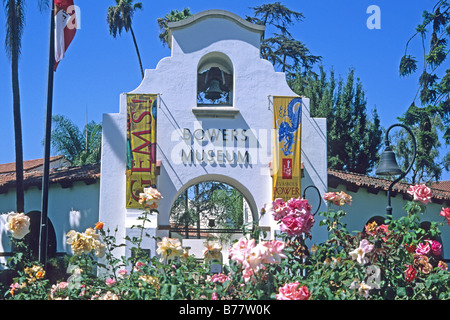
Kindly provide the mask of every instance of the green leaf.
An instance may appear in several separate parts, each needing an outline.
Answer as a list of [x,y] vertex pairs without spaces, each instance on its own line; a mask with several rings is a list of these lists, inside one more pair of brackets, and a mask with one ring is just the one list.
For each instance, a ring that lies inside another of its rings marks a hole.
[[170,290],[170,294],[171,298],[174,298],[177,292],[177,285],[172,284]]
[[402,297],[406,296],[406,288],[404,287],[397,287],[396,293],[397,291],[397,296]]

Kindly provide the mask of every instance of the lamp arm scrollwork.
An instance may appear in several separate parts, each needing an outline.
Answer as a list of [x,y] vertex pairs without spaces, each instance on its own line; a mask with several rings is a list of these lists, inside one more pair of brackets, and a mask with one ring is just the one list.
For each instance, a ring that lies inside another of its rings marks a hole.
[[310,185],[306,187],[303,192],[303,199],[305,199],[306,189],[307,191],[307,189],[312,187],[313,188],[317,191],[319,198],[319,204],[317,209],[314,213],[313,215],[314,217],[320,208],[321,204],[321,197],[319,189],[315,186],[314,185]]
[[[388,189],[388,194],[389,195],[392,190],[394,185],[398,182],[404,178],[411,169],[414,164],[416,156],[416,142],[415,137],[411,129],[406,126],[402,124],[392,124],[387,130],[385,136],[385,145],[389,147],[389,139],[388,135],[390,130],[395,127],[401,127],[403,128],[411,135],[413,143],[413,155],[412,160],[406,171],[405,171],[396,179],[391,183]],[[389,204],[390,207],[390,197],[388,196]]]

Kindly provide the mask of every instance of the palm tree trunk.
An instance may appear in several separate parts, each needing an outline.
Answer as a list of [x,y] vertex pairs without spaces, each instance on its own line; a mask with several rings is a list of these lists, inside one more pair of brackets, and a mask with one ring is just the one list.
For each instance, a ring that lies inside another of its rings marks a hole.
[[12,72],[13,94],[13,105],[14,123],[15,147],[16,161],[15,159],[16,167],[16,207],[17,212],[24,212],[24,186],[23,163],[23,155],[22,132],[21,123],[20,100],[19,88],[18,69],[18,57],[12,57]]
[[132,36],[133,40],[136,50],[140,67],[140,68],[142,79],[144,78],[144,75],[142,63],[138,47],[134,33],[134,32],[131,26],[130,25],[130,29]]
[[[20,100],[19,81],[18,71],[19,49],[18,36],[13,34],[11,35],[11,63],[12,79],[13,101],[14,137],[15,135],[15,153],[16,175],[16,209],[19,213],[24,212],[24,194],[23,161],[22,129],[21,124]],[[9,0],[9,3],[11,30],[18,32],[18,26],[16,6],[14,0]]]

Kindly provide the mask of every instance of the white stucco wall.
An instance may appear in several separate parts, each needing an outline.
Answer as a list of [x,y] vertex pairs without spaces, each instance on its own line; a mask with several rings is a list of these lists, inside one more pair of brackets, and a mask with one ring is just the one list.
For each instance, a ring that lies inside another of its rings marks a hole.
[[[64,252],[71,253],[71,249],[66,243],[66,236],[67,232],[73,229],[82,232],[89,227],[93,227],[98,220],[99,214],[99,182],[87,186],[84,182],[74,182],[72,187],[68,188],[63,188],[58,184],[51,184],[49,188],[49,199],[48,216],[54,227],[56,235],[57,245],[57,252]],[[15,189],[10,189],[8,193],[0,194],[0,252],[10,252],[9,238],[5,226],[6,214],[10,212],[15,212],[16,204],[16,200]],[[42,191],[36,187],[31,187],[25,191],[25,212],[35,211],[41,211],[41,205]],[[6,261],[4,257],[0,262],[4,263]]]

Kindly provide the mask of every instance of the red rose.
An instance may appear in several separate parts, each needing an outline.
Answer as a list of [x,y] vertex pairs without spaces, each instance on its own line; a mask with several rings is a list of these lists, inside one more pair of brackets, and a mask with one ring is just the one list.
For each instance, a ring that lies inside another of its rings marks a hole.
[[410,264],[405,272],[405,278],[406,282],[410,283],[414,281],[416,277],[417,272],[415,268],[411,265]]
[[408,253],[414,253],[416,249],[416,246],[414,245],[409,245],[405,244],[405,247]]

